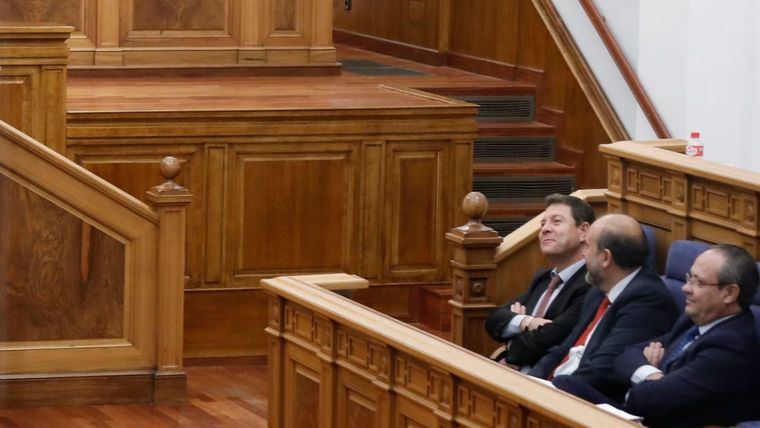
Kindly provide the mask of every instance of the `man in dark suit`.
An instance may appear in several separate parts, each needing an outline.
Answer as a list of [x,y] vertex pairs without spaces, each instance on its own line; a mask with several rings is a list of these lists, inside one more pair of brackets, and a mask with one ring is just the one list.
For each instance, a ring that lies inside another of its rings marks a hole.
[[589,385],[614,400],[622,400],[628,386],[628,379],[614,372],[613,367],[614,360],[628,345],[653,338],[669,330],[677,317],[678,310],[666,287],[654,271],[644,266],[648,253],[647,241],[638,222],[629,216],[618,214],[611,214],[598,219],[589,230],[585,255],[587,270],[586,278],[593,287],[586,295],[579,322],[563,343],[554,348],[536,364],[529,375],[551,380],[556,387],[577,395],[581,395],[577,388]]
[[760,419],[760,368],[760,344],[749,305],[758,288],[758,270],[753,258],[743,249],[730,245],[718,245],[710,248],[695,260],[683,289],[686,299],[685,313],[669,333],[653,341],[630,347],[616,360],[616,370],[619,375],[631,380],[632,386],[624,406],[625,411],[644,417],[647,425],[672,426],[732,425],[744,420]]
[[562,342],[577,323],[584,297],[589,288],[585,278],[586,269],[583,254],[586,234],[595,217],[592,207],[577,197],[555,194],[546,198],[546,209],[542,216],[539,243],[542,254],[554,265],[553,269],[541,270],[534,278],[529,289],[516,299],[492,311],[486,319],[486,330],[493,339],[507,344],[495,359],[516,368],[532,366],[549,348]]

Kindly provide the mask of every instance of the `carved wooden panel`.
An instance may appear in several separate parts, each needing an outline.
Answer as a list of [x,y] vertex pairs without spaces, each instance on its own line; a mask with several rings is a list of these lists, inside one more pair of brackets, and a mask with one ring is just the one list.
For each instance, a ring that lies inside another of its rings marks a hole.
[[367,428],[388,426],[381,422],[387,417],[379,402],[377,390],[372,383],[348,370],[340,370],[338,376],[338,384],[336,422],[338,428],[349,428],[358,427]]
[[226,31],[229,15],[229,0],[132,0],[130,5],[133,19],[132,29],[136,31],[152,31],[161,32],[169,30],[182,30],[186,31],[199,30],[209,30]]
[[286,153],[278,152],[279,146],[270,148],[273,152],[239,153],[234,163],[233,191],[235,219],[229,236],[239,240],[232,249],[234,256],[234,273],[239,278],[283,272],[314,271],[340,271],[348,268],[351,262],[350,246],[356,238],[351,232],[356,210],[355,194],[356,170],[354,164],[354,153],[348,146],[342,146],[340,151],[302,151]]
[[387,179],[388,203],[386,208],[390,210],[387,225],[391,243],[388,249],[387,271],[392,274],[418,275],[422,277],[434,277],[439,269],[444,232],[441,227],[444,223],[444,215],[438,208],[445,202],[442,198],[445,193],[445,182],[442,176],[447,157],[443,150],[443,145],[431,145],[423,147],[411,145],[390,145],[387,164],[390,169]]
[[186,226],[187,233],[186,238],[186,288],[195,288],[203,286],[204,282],[202,277],[204,248],[199,243],[203,240],[204,224],[203,212],[205,191],[203,185],[202,165],[203,161],[202,152],[196,147],[149,148],[139,149],[125,149],[105,146],[101,146],[86,155],[76,155],[75,160],[87,169],[145,203],[147,190],[163,181],[159,170],[160,161],[167,155],[175,156],[181,162],[181,173],[176,179],[177,183],[189,189],[195,196],[193,203],[188,207]]
[[83,7],[84,0],[0,0],[0,21],[34,22],[33,23],[45,22],[68,25],[81,30]]
[[290,398],[283,402],[284,408],[284,419],[285,427],[303,427],[316,425],[320,415],[320,374],[311,363],[315,363],[314,357],[295,347],[287,345],[285,355],[285,396]]
[[33,125],[31,112],[36,103],[32,96],[37,79],[35,74],[20,75],[0,75],[0,119],[20,130],[29,134],[33,134]]
[[0,341],[28,341],[105,338],[118,338],[123,336],[125,257],[125,245],[5,176],[0,174],[0,247]]

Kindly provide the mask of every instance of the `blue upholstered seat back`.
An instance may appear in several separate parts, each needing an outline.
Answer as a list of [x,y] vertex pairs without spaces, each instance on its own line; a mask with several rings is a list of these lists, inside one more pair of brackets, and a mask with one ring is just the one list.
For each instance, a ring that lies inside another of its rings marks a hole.
[[673,241],[668,253],[665,269],[665,273],[662,278],[669,290],[680,310],[683,311],[685,304],[685,297],[681,289],[685,281],[685,274],[689,271],[697,256],[709,248],[709,244],[693,241],[683,240]]

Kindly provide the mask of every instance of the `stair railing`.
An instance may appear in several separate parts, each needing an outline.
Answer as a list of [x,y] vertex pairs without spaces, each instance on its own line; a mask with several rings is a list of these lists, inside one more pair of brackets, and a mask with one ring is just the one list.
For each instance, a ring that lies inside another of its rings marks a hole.
[[[0,227],[3,237],[0,247],[0,280],[3,284],[2,301],[6,308],[0,312],[0,379],[14,378],[14,383],[3,384],[0,406],[137,401],[172,402],[185,398],[185,378],[182,362],[183,334],[183,299],[185,256],[185,211],[192,198],[190,192],[173,181],[179,173],[179,161],[166,157],[162,163],[164,183],[148,191],[149,206],[0,120]],[[80,387],[83,378],[87,379],[87,388]]]

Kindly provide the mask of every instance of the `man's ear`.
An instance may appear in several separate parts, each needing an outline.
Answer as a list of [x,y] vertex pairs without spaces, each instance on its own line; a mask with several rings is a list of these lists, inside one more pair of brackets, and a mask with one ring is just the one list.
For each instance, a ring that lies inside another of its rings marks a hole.
[[610,250],[605,248],[602,252],[601,261],[602,267],[606,267],[610,266],[613,262],[613,256]]
[[580,242],[586,242],[590,225],[588,222],[585,222],[579,226],[580,231],[579,236],[580,234]]
[[736,284],[728,284],[723,287],[724,292],[725,290],[725,295],[723,299],[723,303],[727,306],[732,304],[738,301],[740,290],[739,286]]

